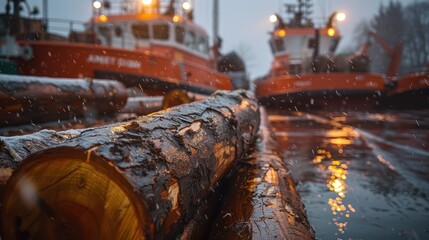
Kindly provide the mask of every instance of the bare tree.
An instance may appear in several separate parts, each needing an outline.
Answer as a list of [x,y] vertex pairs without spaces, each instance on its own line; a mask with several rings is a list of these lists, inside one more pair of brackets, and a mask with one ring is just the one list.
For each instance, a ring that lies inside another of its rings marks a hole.
[[429,2],[414,2],[405,8],[406,32],[404,36],[404,45],[405,49],[404,54],[404,60],[407,66],[410,71],[416,71],[426,67],[429,62],[429,15],[427,14],[429,11]]
[[[371,23],[371,27],[375,33],[381,37],[388,45],[393,46],[400,42],[403,42],[403,38],[405,30],[405,22],[403,14],[403,9],[402,4],[398,2],[390,1],[386,7],[382,5],[380,6],[378,14],[372,19]],[[387,56],[385,52],[379,44],[372,44],[368,52],[371,59],[371,69],[376,72],[385,73],[390,60]]]
[[363,20],[357,24],[354,29],[354,49],[358,49],[368,41],[368,32],[372,30],[370,25],[368,21],[367,20]]

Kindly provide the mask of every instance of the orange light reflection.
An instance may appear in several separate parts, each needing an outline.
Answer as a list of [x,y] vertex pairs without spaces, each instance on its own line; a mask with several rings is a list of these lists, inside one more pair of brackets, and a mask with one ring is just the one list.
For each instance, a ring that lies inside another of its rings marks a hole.
[[[344,204],[343,201],[347,194],[347,183],[348,165],[346,160],[338,159],[329,151],[324,149],[318,149],[316,155],[312,161],[313,163],[317,164],[317,170],[324,173],[327,180],[327,188],[337,196],[327,199],[333,216],[333,223],[338,227],[338,232],[342,234],[346,231],[348,222],[347,219],[357,210],[350,204]],[[327,132],[326,136],[329,138],[329,144],[332,144],[336,146],[340,155],[344,153],[343,147],[352,143],[354,138],[356,137],[356,132],[346,127],[346,128],[332,130]]]

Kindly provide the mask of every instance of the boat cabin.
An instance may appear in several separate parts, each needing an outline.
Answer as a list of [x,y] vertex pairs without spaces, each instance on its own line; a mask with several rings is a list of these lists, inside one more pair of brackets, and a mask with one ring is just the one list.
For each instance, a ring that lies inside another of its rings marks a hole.
[[273,66],[272,70],[281,69],[282,72],[278,74],[284,74],[285,69],[290,74],[296,74],[304,72],[312,72],[312,62],[316,56],[329,56],[333,54],[339,39],[339,37],[333,36],[329,36],[326,29],[319,29],[311,27],[300,27],[298,28],[287,28],[277,29],[273,32],[269,41],[270,47],[274,57]]
[[[173,47],[199,56],[205,58],[209,58],[209,50],[208,35],[201,29],[191,22],[178,16],[164,16],[152,18],[143,14],[135,14],[137,15],[114,16],[108,16],[102,15],[93,19],[87,31],[93,30],[98,44],[112,47],[130,49],[141,49],[156,46]],[[73,33],[70,35],[73,41]]]
[[[289,55],[291,60],[301,60],[307,58],[311,58],[314,53],[314,43],[315,35],[319,34],[319,54],[324,55],[328,55],[332,53],[332,38],[326,34],[324,29],[304,28],[289,28],[287,29],[281,29],[274,32],[272,37],[269,42],[270,44],[271,50],[274,56],[280,56],[285,54]],[[319,33],[315,32],[318,31]]]

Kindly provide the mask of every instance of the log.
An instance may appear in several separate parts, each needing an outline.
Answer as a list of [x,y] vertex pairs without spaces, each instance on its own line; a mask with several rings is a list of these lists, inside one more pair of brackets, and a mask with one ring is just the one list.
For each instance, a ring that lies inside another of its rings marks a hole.
[[3,198],[4,187],[11,175],[21,161],[29,155],[56,145],[61,143],[68,139],[78,136],[82,130],[73,130],[58,132],[51,130],[42,130],[42,131],[32,134],[20,136],[8,137],[0,137],[0,198]]
[[[62,131],[57,131],[51,129],[60,126],[51,126],[50,124],[51,130],[44,129],[38,132],[34,132],[30,134],[11,136],[0,136],[0,202],[3,197],[4,186],[14,170],[16,169],[18,165],[23,159],[32,154],[59,144],[69,139],[80,135],[80,133],[87,130],[91,127],[95,127],[112,123],[114,119],[99,119],[92,121],[81,122],[78,124],[73,124],[69,125],[80,129],[70,129]],[[31,129],[20,129],[22,130],[30,131]],[[45,123],[41,126],[47,126]],[[67,126],[63,126],[60,128],[64,128]]]
[[81,79],[69,79],[17,76],[0,74],[0,127],[16,125],[28,123],[38,123],[51,121],[61,119],[70,119],[84,117],[95,118],[115,113],[125,105],[127,97],[127,93],[124,85],[116,81]]
[[70,130],[61,132],[57,132],[52,130],[43,130],[38,132],[31,134],[19,136],[7,137],[0,136],[0,168],[5,168],[16,169],[18,163],[31,154],[45,149],[61,143],[68,139],[78,136],[82,130]]
[[[203,239],[207,239],[209,233],[211,220],[216,216],[217,212],[217,207],[220,200],[221,191],[218,189],[213,189],[208,196],[204,201],[203,204],[196,209],[196,212],[193,217],[185,226],[183,231],[180,236],[175,239],[179,240],[186,240]],[[218,184],[222,186],[222,183]],[[217,188],[221,188],[220,186]]]
[[237,165],[238,173],[233,176],[221,204],[218,217],[214,221],[210,234],[210,239],[315,239],[315,234],[308,221],[304,207],[297,192],[293,181],[284,162],[279,156],[265,113],[265,111],[261,110],[261,123],[256,144],[250,151],[249,155],[239,161]]
[[57,146],[31,155],[22,162],[7,183],[3,200],[1,220],[1,231],[5,239],[19,239],[25,237],[32,239],[169,239],[174,238],[183,231],[183,227],[194,215],[197,208],[203,204],[203,200],[230,168],[247,150],[254,139],[259,125],[259,111],[255,98],[245,91],[219,92],[207,100],[184,105],[126,122],[110,125],[81,132],[79,136],[67,140]]
[[124,121],[134,117],[135,119],[135,115],[131,116],[128,114],[123,113],[119,113],[114,116],[110,117],[106,117],[94,119],[90,119],[86,118],[69,120],[53,121],[44,123],[32,124],[27,124],[16,126],[11,126],[0,128],[0,136],[11,136],[26,135],[38,132],[39,131],[45,130],[64,131],[72,129],[82,129],[102,126],[116,122]]
[[186,91],[180,89],[176,89],[171,91],[170,90],[167,94],[166,93],[162,102],[162,109],[165,109],[183,104],[189,103],[191,102],[191,98],[188,95]]
[[150,97],[147,96],[143,97],[129,97],[126,104],[121,111],[121,113],[124,113],[135,114],[138,116],[142,115],[146,115],[155,112],[160,111],[162,108],[163,97],[162,96]]
[[130,114],[134,114],[138,116],[145,115],[175,106],[186,103],[190,101],[200,101],[204,100],[208,98],[208,96],[188,92],[185,97],[181,89],[173,92],[169,92],[166,96],[158,96],[128,97],[126,104],[120,112]]

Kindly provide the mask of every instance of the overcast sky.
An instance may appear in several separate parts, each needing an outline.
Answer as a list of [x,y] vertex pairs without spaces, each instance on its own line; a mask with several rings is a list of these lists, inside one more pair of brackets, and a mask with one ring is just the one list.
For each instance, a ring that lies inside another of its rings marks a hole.
[[[219,26],[220,34],[223,40],[223,47],[222,51],[226,53],[235,49],[247,57],[246,62],[251,78],[254,78],[266,74],[269,68],[272,60],[272,56],[268,46],[268,32],[272,30],[272,25],[269,21],[269,16],[274,13],[284,13],[284,8],[282,7],[284,3],[296,3],[296,0],[219,0],[220,10],[220,21]],[[347,20],[337,25],[343,35],[343,39],[339,46],[339,50],[349,48],[352,38],[354,26],[363,20],[369,20],[372,16],[376,14],[381,3],[387,4],[390,0],[314,0],[313,15],[315,18],[326,17],[335,10],[344,11],[347,15]],[[92,11],[92,0],[48,0],[48,6],[49,18],[57,18],[78,20],[85,21],[90,18]],[[192,0],[195,7],[195,21],[206,29],[211,36],[212,33],[212,0]],[[36,5],[42,10],[42,0],[28,0],[31,6]],[[400,0],[399,2],[407,4],[418,0]],[[6,0],[0,0],[0,6],[4,7]]]

